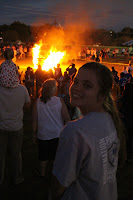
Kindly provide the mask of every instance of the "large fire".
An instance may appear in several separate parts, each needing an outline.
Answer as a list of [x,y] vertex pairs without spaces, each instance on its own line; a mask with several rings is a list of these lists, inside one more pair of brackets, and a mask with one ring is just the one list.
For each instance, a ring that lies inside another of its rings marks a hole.
[[36,70],[38,66],[38,59],[40,56],[40,49],[42,45],[42,41],[41,40],[39,44],[35,44],[32,50],[33,57],[33,61],[34,67]]
[[42,49],[43,45],[42,41],[40,41],[39,44],[35,44],[32,50],[33,55],[33,59],[34,69],[37,69],[39,63],[40,65],[41,63],[42,69],[42,70],[49,71],[49,69],[50,69],[54,70],[54,66],[55,68],[59,62],[60,63],[61,62],[63,58],[66,53],[65,51],[61,52],[62,51],[57,51],[57,49],[53,47],[49,50],[46,51],[46,48],[44,51],[43,47]]

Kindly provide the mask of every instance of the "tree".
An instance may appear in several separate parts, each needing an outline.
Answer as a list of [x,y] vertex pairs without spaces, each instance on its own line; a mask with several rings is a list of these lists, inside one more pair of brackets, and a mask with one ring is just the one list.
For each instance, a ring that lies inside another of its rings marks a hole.
[[129,27],[125,27],[125,29],[124,27],[120,33],[126,35],[133,35],[133,29]]
[[19,36],[19,40],[22,40],[20,41],[25,42],[30,39],[31,35],[31,33],[30,26],[25,25],[25,24],[18,21],[13,22],[10,26],[10,30],[15,31],[17,32]]
[[91,33],[91,37],[93,41],[93,44],[98,44],[96,43],[100,44],[99,43],[102,45],[112,45],[113,42],[115,37],[116,37],[116,35],[114,31],[110,31],[102,29],[93,29]]
[[7,42],[16,42],[14,41],[19,40],[19,36],[17,32],[14,30],[6,30],[8,31],[4,32],[3,37],[3,41],[5,42],[9,41]]

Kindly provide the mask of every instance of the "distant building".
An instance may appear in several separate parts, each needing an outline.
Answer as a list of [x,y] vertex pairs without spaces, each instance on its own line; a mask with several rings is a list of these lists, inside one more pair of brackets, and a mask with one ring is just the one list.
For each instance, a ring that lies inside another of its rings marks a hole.
[[133,40],[128,41],[121,44],[127,46],[132,46],[133,44]]

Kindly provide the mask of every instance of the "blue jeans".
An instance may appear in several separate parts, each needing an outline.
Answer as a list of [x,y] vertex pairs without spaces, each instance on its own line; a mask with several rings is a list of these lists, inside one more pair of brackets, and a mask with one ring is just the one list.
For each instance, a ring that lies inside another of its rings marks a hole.
[[[18,184],[21,182],[22,178],[22,159],[21,152],[23,140],[23,128],[19,129],[21,130],[15,131],[9,131],[1,130],[0,128],[0,184],[2,184],[4,178],[5,172],[5,166],[6,168],[8,173],[8,182],[11,184]],[[8,165],[6,167],[5,165],[6,162],[6,160]],[[6,159],[7,157],[7,161]]]

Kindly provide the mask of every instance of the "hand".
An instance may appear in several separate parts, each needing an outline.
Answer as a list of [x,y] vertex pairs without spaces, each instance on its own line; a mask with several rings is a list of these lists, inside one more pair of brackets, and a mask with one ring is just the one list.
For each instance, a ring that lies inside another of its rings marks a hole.
[[33,136],[33,140],[32,138],[33,144],[36,144],[38,139],[37,136]]

